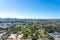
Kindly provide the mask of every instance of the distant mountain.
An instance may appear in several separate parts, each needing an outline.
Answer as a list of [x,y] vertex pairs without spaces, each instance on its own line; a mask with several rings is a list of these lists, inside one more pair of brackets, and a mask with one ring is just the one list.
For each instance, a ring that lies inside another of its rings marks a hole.
[[[55,22],[60,24],[60,19],[24,19],[12,18],[0,18],[0,25],[1,25],[2,25],[3,22],[3,24],[4,25],[4,22],[7,23],[11,22],[15,22],[13,23],[18,22],[24,22],[25,25],[26,23],[26,25],[32,22],[44,22],[42,23],[48,22],[46,23],[51,22]],[[15,25],[17,24],[14,24],[12,25],[12,23],[11,24],[10,26],[8,26],[5,24],[5,26],[3,26],[0,26],[0,31],[1,30],[5,30],[3,29],[11,27]]]
[[59,22],[60,24],[60,19],[25,19],[13,18],[0,18],[0,22],[36,22],[34,21],[39,22]]

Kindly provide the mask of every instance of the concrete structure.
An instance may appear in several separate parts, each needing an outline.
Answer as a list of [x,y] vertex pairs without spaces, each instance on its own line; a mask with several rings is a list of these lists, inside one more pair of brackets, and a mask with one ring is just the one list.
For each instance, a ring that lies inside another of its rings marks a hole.
[[23,34],[19,35],[18,34],[17,40],[19,40],[23,38]]
[[12,35],[8,36],[8,39],[15,40],[21,40],[19,39],[23,38],[23,34],[18,35],[14,34],[10,34]]
[[16,34],[12,34],[7,38],[10,39],[16,40],[16,36],[18,36]]

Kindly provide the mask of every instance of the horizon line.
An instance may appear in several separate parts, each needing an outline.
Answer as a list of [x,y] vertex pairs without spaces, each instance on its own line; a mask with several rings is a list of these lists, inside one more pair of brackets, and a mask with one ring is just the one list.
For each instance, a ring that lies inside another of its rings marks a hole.
[[[17,18],[17,19],[60,19],[60,18]],[[5,18],[12,18],[12,17],[5,17]],[[4,18],[0,17],[1,18],[4,19]],[[15,18],[16,18],[16,17]]]

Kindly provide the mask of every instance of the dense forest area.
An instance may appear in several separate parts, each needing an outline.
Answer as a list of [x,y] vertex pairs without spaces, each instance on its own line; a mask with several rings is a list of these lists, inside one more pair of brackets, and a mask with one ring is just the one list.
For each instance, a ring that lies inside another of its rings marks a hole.
[[[47,33],[54,33],[55,32],[60,33],[60,23],[56,21],[51,21],[45,22],[47,21],[43,22],[45,21],[33,21],[29,20],[31,21],[27,21],[17,22],[17,24],[13,27],[8,28],[4,29],[6,30],[6,32],[2,37],[2,39],[6,39],[9,35],[10,34],[19,34],[17,35],[22,34],[24,35],[23,38],[54,38]],[[12,23],[13,23],[13,22],[12,21]],[[5,35],[6,35],[6,36],[5,37]]]
[[52,38],[48,33],[60,32],[60,24],[59,24],[55,22],[44,22],[46,23],[42,22],[34,22],[22,23],[18,22],[18,23],[15,27],[11,28],[6,28],[6,34],[4,35],[10,34],[8,33],[19,34],[24,34],[24,36],[22,37],[27,38],[34,38],[32,37],[41,38]]

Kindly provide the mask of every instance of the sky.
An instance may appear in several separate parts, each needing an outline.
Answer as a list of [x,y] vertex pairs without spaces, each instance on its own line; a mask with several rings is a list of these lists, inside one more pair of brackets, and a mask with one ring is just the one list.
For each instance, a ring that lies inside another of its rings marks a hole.
[[6,18],[10,17],[11,18],[33,18],[36,19],[34,18],[39,19],[60,19],[60,0],[0,0],[0,18]]

